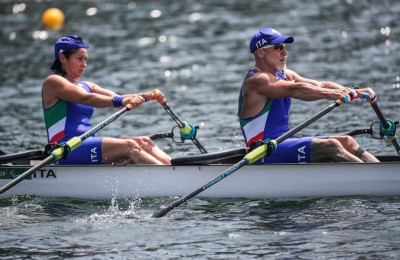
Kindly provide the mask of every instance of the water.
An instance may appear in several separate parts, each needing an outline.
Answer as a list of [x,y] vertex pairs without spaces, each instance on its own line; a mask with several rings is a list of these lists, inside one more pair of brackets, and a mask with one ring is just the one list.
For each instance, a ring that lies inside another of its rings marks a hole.
[[312,199],[291,201],[230,199],[211,200],[201,199],[194,199],[182,208],[176,209],[164,218],[155,220],[149,217],[159,204],[166,203],[164,199],[153,199],[114,201],[110,202],[66,199],[14,198],[13,202],[1,200],[2,235],[0,253],[3,259],[12,259],[29,257],[40,259],[179,259],[183,258],[206,259],[397,259],[399,255],[399,198],[354,198]]
[[[120,93],[139,92],[156,88],[164,92],[172,109],[185,120],[200,127],[198,138],[209,152],[244,146],[236,115],[237,97],[243,77],[253,62],[247,47],[251,35],[260,27],[270,26],[295,37],[295,44],[290,46],[288,67],[295,70],[301,75],[320,80],[331,80],[345,85],[372,86],[379,95],[379,107],[389,119],[399,120],[400,101],[399,76],[400,23],[398,16],[400,1],[331,0],[327,1],[166,1],[33,1],[21,2],[0,0],[0,96],[0,149],[8,153],[45,147],[46,136],[42,115],[40,95],[42,81],[49,73],[48,69],[53,59],[53,44],[60,36],[77,33],[90,44],[88,66],[84,78]],[[399,197],[358,197],[280,200],[260,199],[256,200],[236,199],[214,200],[195,198],[161,219],[154,220],[149,217],[159,207],[170,202],[173,198],[129,198],[109,201],[26,197],[17,197],[10,199],[0,199],[0,258],[7,259],[223,259],[395,259],[400,257]],[[153,101],[127,113],[98,133],[105,136],[128,135],[149,135],[170,130],[175,124],[161,107]],[[301,131],[299,135],[337,134],[360,128],[366,128],[377,119],[369,103],[357,100],[351,104],[337,108],[311,126]],[[294,101],[290,123],[294,126],[328,106],[331,101],[306,102]],[[60,32],[45,32],[40,21],[42,11],[53,6],[61,8],[66,16],[66,23]],[[357,136],[362,147],[376,154],[395,154],[390,142]],[[174,157],[200,153],[190,141],[180,147],[169,140],[159,140],[158,144]],[[111,109],[96,110],[92,123],[98,123],[116,111]]]

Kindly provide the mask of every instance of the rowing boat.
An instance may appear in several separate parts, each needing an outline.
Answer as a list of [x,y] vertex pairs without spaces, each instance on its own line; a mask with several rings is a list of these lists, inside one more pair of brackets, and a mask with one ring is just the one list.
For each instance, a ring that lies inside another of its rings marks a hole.
[[[207,153],[201,145],[194,142],[203,154],[174,158],[171,165],[62,165],[52,164],[41,167],[32,166],[36,160],[38,166],[43,164],[43,159],[49,157],[48,151],[33,150],[7,155],[0,155],[0,186],[5,191],[0,194],[2,198],[17,195],[30,195],[46,197],[69,197],[94,199],[173,196],[182,196],[189,193],[202,187],[201,197],[222,198],[277,198],[310,197],[349,196],[357,195],[364,196],[395,196],[400,195],[400,153],[398,143],[393,133],[393,142],[399,155],[387,156],[376,156],[381,161],[377,163],[328,163],[247,165],[237,169],[236,165],[249,155],[249,151],[246,147],[211,153]],[[357,129],[345,134],[352,136],[363,134],[368,134],[375,139],[382,139],[383,135],[374,130],[380,122],[373,122],[368,129]],[[151,136],[151,139],[170,138],[175,141],[173,128],[170,133],[162,133]],[[228,178],[220,177],[230,171],[225,169],[234,167],[237,173]],[[213,184],[223,178],[225,179],[216,188],[208,189]],[[9,184],[18,179],[19,184],[8,188]],[[392,122],[393,127],[399,122]],[[166,110],[171,110],[165,104]]]
[[[173,165],[128,165],[124,166],[108,165],[87,166],[69,165],[49,165],[38,170],[19,184],[4,193],[1,197],[8,197],[16,195],[32,195],[44,197],[67,197],[97,199],[172,196],[181,196],[186,194],[202,185],[230,166],[246,153],[245,149],[233,149],[227,151],[193,156],[189,156],[173,159]],[[201,197],[220,198],[277,198],[310,197],[349,196],[355,195],[376,196],[389,196],[400,195],[400,156],[380,156],[381,163],[335,163],[246,165],[235,174],[218,184],[218,188],[208,189],[201,193]],[[2,164],[0,168],[0,186],[4,185],[11,180],[31,167],[31,165],[20,165]]]

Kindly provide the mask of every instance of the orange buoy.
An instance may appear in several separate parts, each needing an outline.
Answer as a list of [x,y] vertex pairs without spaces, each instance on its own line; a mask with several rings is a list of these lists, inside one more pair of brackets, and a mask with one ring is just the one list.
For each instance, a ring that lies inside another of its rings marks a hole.
[[60,9],[56,8],[49,8],[43,13],[42,18],[42,23],[47,29],[52,30],[60,30],[62,27],[64,23],[64,18],[65,20],[64,14]]

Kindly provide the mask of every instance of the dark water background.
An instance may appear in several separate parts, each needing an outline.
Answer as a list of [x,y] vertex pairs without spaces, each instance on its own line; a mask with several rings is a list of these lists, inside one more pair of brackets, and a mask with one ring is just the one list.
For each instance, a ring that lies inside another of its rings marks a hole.
[[[379,94],[379,107],[391,120],[400,120],[399,56],[400,38],[400,1],[333,0],[325,1],[251,1],[247,0],[217,1],[0,1],[0,149],[8,153],[45,147],[46,137],[42,115],[40,94],[42,81],[50,72],[48,68],[53,60],[53,45],[60,36],[77,33],[90,45],[88,65],[83,78],[120,93],[140,92],[157,88],[163,91],[171,108],[187,122],[201,126],[197,137],[210,152],[244,146],[236,114],[237,98],[243,77],[253,62],[247,46],[251,36],[260,27],[272,27],[295,38],[295,44],[289,47],[288,67],[304,76],[320,80],[331,80],[346,85],[370,86]],[[159,206],[170,202],[171,198],[144,199],[128,198],[124,200],[98,201],[15,197],[0,200],[0,259],[299,259],[398,259],[400,255],[400,197],[369,198],[361,197],[286,200],[194,199],[162,219],[155,220],[148,217]],[[147,135],[170,130],[175,124],[161,107],[153,101],[127,113],[101,131],[98,135]],[[357,100],[352,103],[338,108],[299,133],[299,135],[339,134],[358,128],[366,128],[377,119],[369,103]],[[331,101],[304,102],[293,101],[291,122],[294,126],[329,105]],[[67,21],[60,32],[45,31],[41,23],[41,15],[49,6],[63,9]],[[390,142],[360,136],[356,139],[367,149],[376,154],[395,154]],[[192,143],[178,146],[169,139],[156,142],[173,156],[200,153]],[[99,122],[116,111],[104,108],[95,112],[93,123]]]

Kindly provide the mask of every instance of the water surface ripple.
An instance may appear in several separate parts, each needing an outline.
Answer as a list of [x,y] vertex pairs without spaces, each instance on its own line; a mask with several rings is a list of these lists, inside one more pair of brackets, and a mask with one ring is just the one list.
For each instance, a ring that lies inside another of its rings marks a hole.
[[[0,94],[0,149],[8,153],[45,147],[46,137],[41,106],[41,84],[50,71],[54,42],[63,35],[78,34],[90,44],[88,66],[83,78],[121,93],[142,91],[157,88],[163,91],[171,108],[185,120],[200,127],[198,138],[209,152],[244,146],[243,139],[236,116],[238,94],[244,75],[254,64],[248,48],[249,37],[259,28],[270,26],[295,37],[295,43],[289,47],[288,67],[304,76],[320,80],[331,80],[345,85],[372,86],[379,95],[379,106],[387,117],[393,120],[400,120],[399,56],[400,42],[399,1],[382,0],[270,1],[235,0],[231,1],[193,0],[163,1],[29,1],[21,2],[0,0]],[[357,197],[281,200],[259,199],[227,199],[215,200],[195,198],[161,219],[155,220],[148,217],[160,206],[170,202],[172,198],[134,198],[106,201],[59,198],[16,197],[0,200],[0,259],[7,259],[305,259],[398,259],[400,255],[399,197]],[[99,132],[105,136],[132,135],[149,135],[170,130],[175,124],[157,103],[148,103],[126,114]],[[367,128],[377,117],[368,103],[357,100],[351,104],[339,107],[297,135],[339,134],[358,128]],[[294,126],[329,105],[330,101],[307,102],[294,101],[290,123]],[[67,21],[60,32],[45,32],[40,22],[42,11],[53,6],[62,8]],[[361,146],[377,154],[395,154],[390,142],[358,135]],[[200,153],[193,144],[177,145],[170,140],[159,140],[158,144],[173,156]],[[100,122],[116,110],[104,109],[95,112],[93,123]]]

